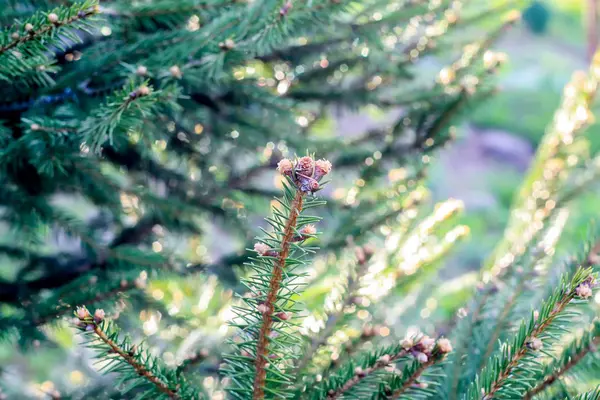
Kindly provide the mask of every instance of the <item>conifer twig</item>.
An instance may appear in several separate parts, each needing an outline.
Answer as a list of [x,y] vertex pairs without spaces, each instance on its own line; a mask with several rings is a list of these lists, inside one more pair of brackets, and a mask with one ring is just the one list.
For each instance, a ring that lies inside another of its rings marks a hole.
[[[528,356],[535,357],[535,352],[539,351],[544,345],[542,339],[554,338],[557,336],[550,331],[555,320],[559,320],[571,301],[577,298],[584,300],[592,296],[592,289],[595,284],[595,278],[592,274],[590,269],[579,269],[568,282],[564,277],[560,285],[543,306],[537,317],[534,315],[529,322],[523,322],[511,345],[506,343],[500,355],[489,361],[488,365],[482,372],[478,380],[471,385],[467,398],[489,400],[497,397],[499,391],[503,390],[510,379],[518,379],[518,374],[531,374],[534,368],[524,369],[524,365],[533,366],[536,361]],[[505,391],[509,391],[514,397],[519,392],[509,386]]]
[[263,313],[263,317],[257,345],[255,365],[256,371],[254,385],[253,398],[256,400],[264,398],[264,386],[266,378],[266,366],[268,363],[269,352],[268,347],[268,337],[271,331],[273,319],[271,311],[274,310],[275,303],[279,290],[284,269],[296,228],[297,218],[302,209],[304,196],[303,191],[297,190],[295,197],[290,207],[289,218],[285,226],[281,243],[281,249],[276,261],[273,266],[273,271],[269,286],[269,290],[264,304],[267,311]]
[[[586,333],[582,339],[575,341],[572,345],[567,347],[563,352],[567,357],[560,357],[560,361],[551,363],[548,368],[549,373],[543,377],[543,380],[530,390],[523,396],[523,400],[529,400],[545,390],[574,367],[588,354],[595,351],[600,344],[600,322],[596,321],[593,325],[592,329]],[[563,360],[567,362],[559,364]],[[577,349],[573,353],[572,349]]]
[[49,34],[53,31],[61,27],[97,14],[99,13],[99,6],[96,4],[90,7],[86,10],[79,11],[78,13],[66,19],[62,20],[58,18],[57,14],[53,13],[48,14],[48,22],[37,30],[29,23],[25,25],[26,34],[15,36],[15,39],[0,48],[0,55],[11,49],[44,35]]
[[177,389],[172,389],[164,382],[144,365],[140,362],[136,356],[136,346],[132,346],[129,350],[123,348],[110,337],[114,335],[107,334],[101,325],[104,320],[105,314],[103,310],[96,310],[93,317],[85,307],[78,307],[76,314],[80,322],[80,328],[88,332],[92,331],[100,342],[104,343],[109,349],[109,353],[116,354],[126,363],[134,369],[137,375],[143,378],[155,386],[157,390],[165,394],[171,399],[177,400],[181,398]]

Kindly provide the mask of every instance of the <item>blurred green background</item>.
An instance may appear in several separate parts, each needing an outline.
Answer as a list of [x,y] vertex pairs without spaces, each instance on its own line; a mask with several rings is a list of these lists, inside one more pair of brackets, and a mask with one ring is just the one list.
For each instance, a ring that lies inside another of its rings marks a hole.
[[[471,227],[471,237],[454,252],[452,264],[461,269],[478,269],[482,261],[488,256],[502,235],[508,217],[510,205],[538,145],[560,102],[562,90],[574,72],[588,69],[587,7],[589,2],[585,0],[548,0],[531,2],[524,12],[522,23],[506,32],[494,48],[507,54],[509,59],[499,75],[499,92],[478,107],[466,118],[467,122],[457,129],[459,139],[435,160],[431,172],[430,185],[437,201],[452,197],[464,200],[466,208],[461,222]],[[561,243],[562,248],[571,247],[587,235],[591,221],[597,218],[599,199],[597,194],[590,192],[581,197],[574,206]],[[593,124],[587,132],[592,152],[600,148],[600,124]],[[600,108],[598,104],[593,109],[596,117]]]

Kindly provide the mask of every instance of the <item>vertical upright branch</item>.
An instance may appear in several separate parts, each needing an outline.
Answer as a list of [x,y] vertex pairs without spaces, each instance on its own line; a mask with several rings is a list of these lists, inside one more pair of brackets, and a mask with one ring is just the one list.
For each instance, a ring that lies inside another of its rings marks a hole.
[[271,329],[273,321],[272,314],[280,287],[284,269],[294,235],[297,223],[297,218],[302,209],[304,193],[298,189],[290,208],[289,216],[284,229],[279,254],[273,266],[273,270],[266,299],[259,336],[257,344],[256,361],[255,360],[256,373],[254,382],[253,399],[257,400],[264,398],[264,388],[266,377],[266,367],[268,363],[269,350],[268,347],[268,339]]

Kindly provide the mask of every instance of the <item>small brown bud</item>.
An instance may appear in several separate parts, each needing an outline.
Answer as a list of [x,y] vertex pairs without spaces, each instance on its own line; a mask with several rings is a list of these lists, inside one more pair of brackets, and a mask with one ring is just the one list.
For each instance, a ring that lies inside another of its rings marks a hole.
[[30,129],[33,131],[36,131],[41,129],[41,126],[39,125],[40,124],[34,123],[30,125]]
[[121,288],[125,288],[129,285],[128,284],[127,280],[123,279],[120,282],[120,286]]
[[137,90],[138,95],[143,96],[149,95],[150,91],[150,90],[147,86],[143,85],[144,86],[140,86]]
[[53,23],[53,24],[57,23],[59,19],[58,15],[54,13],[49,13],[47,17],[49,22]]
[[370,337],[374,336],[374,331],[372,326],[368,325],[367,325],[363,328],[362,335],[364,337]]
[[357,366],[354,370],[355,375],[358,376],[364,376],[364,370],[359,366]]
[[261,305],[258,305],[257,309],[260,313],[265,314],[269,312],[269,308],[268,306],[264,304],[259,304]]
[[286,321],[290,319],[291,317],[292,316],[288,313],[284,312],[279,312],[281,313],[277,313],[276,316],[278,318],[281,320]]
[[435,344],[435,340],[426,335],[424,335],[420,340],[418,344],[419,348],[423,351],[428,352],[432,350]]
[[97,322],[101,322],[105,317],[105,313],[103,309],[96,309],[94,314],[94,318],[96,321]]
[[171,67],[170,66],[169,72],[170,70],[171,75],[177,79],[181,79],[183,75],[183,74],[179,66],[175,65]]
[[591,285],[585,284],[587,283],[583,283],[576,287],[576,295],[582,299],[586,299],[592,296],[593,292],[590,286]]
[[263,256],[267,255],[270,250],[271,250],[269,246],[261,242],[258,242],[254,244],[254,251],[256,251],[259,255]]
[[136,74],[139,76],[144,76],[146,75],[148,71],[147,67],[143,65],[139,65],[136,70]]
[[308,224],[301,228],[300,233],[303,235],[315,235],[317,231],[315,226],[312,224]]
[[65,54],[65,60],[69,62],[72,62],[74,59],[74,55],[72,53],[69,53]]
[[277,168],[278,172],[279,172],[284,175],[291,175],[293,169],[293,165],[291,161],[289,159],[285,158],[278,162]]
[[76,310],[77,317],[80,319],[84,319],[90,317],[90,313],[89,312],[85,306],[80,307],[78,306]]
[[420,352],[416,354],[416,359],[421,363],[426,363],[428,360],[428,356],[424,353]]
[[391,359],[391,356],[387,354],[385,354],[380,357],[378,361],[382,364],[386,365],[390,363]]
[[453,349],[450,341],[446,338],[442,338],[438,340],[437,345],[438,348],[441,353],[445,354],[450,353]]
[[527,343],[527,347],[535,351],[537,351],[543,348],[543,343],[540,339],[536,338],[534,338],[534,339]]
[[414,345],[414,343],[412,339],[410,338],[406,338],[400,341],[400,343],[401,347],[406,350],[410,350]]
[[305,176],[306,177],[312,177],[314,172],[315,167],[315,163],[313,159],[308,156],[306,156],[299,159],[298,160],[296,166],[296,172]]
[[330,172],[332,168],[332,164],[328,160],[320,159],[322,160],[317,160],[315,163],[314,175],[314,179],[319,180],[324,176],[330,173]]
[[25,26],[25,31],[29,33],[33,32],[34,28],[32,24],[31,23],[27,23]]
[[14,40],[18,40],[20,37],[20,36],[18,32],[14,32],[11,34],[11,38]]
[[235,43],[232,39],[228,38],[223,42],[219,43],[219,47],[223,50],[231,50],[235,47]]

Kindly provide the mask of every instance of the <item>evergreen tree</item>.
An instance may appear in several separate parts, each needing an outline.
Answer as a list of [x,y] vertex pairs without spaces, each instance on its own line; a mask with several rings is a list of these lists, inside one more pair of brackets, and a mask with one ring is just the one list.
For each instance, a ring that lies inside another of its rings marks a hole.
[[[553,252],[568,216],[568,203],[594,181],[599,161],[588,154],[584,129],[592,119],[590,109],[600,75],[600,59],[595,60],[589,74],[575,76],[515,204],[505,237],[483,269],[476,293],[451,322],[432,317],[433,329],[404,300],[430,298],[442,259],[469,229],[452,221],[463,206],[452,198],[432,208],[425,185],[426,168],[435,150],[451,141],[457,116],[495,91],[491,77],[505,57],[488,49],[515,17],[498,18],[513,5],[439,0],[347,2],[343,0],[281,1],[212,1],[85,2],[56,6],[53,1],[1,1],[3,30],[0,34],[0,83],[5,95],[0,107],[0,201],[5,238],[0,244],[0,337],[8,343],[18,342],[33,363],[39,350],[59,343],[66,334],[79,330],[85,361],[93,355],[106,376],[83,388],[72,388],[63,377],[38,389],[55,398],[271,399],[506,398],[599,398],[594,379],[598,325],[591,317],[598,247],[591,240],[582,256],[557,269]],[[327,121],[334,111],[368,106],[388,111],[388,123],[353,135],[331,134]],[[30,398],[31,390],[0,365],[0,398]],[[258,222],[272,196],[277,196],[265,225]],[[385,311],[400,305],[399,319],[391,322]],[[490,31],[482,35],[476,24],[484,18]],[[161,331],[145,343],[132,338]],[[442,290],[436,298],[458,296]],[[464,299],[471,286],[460,289]]]

